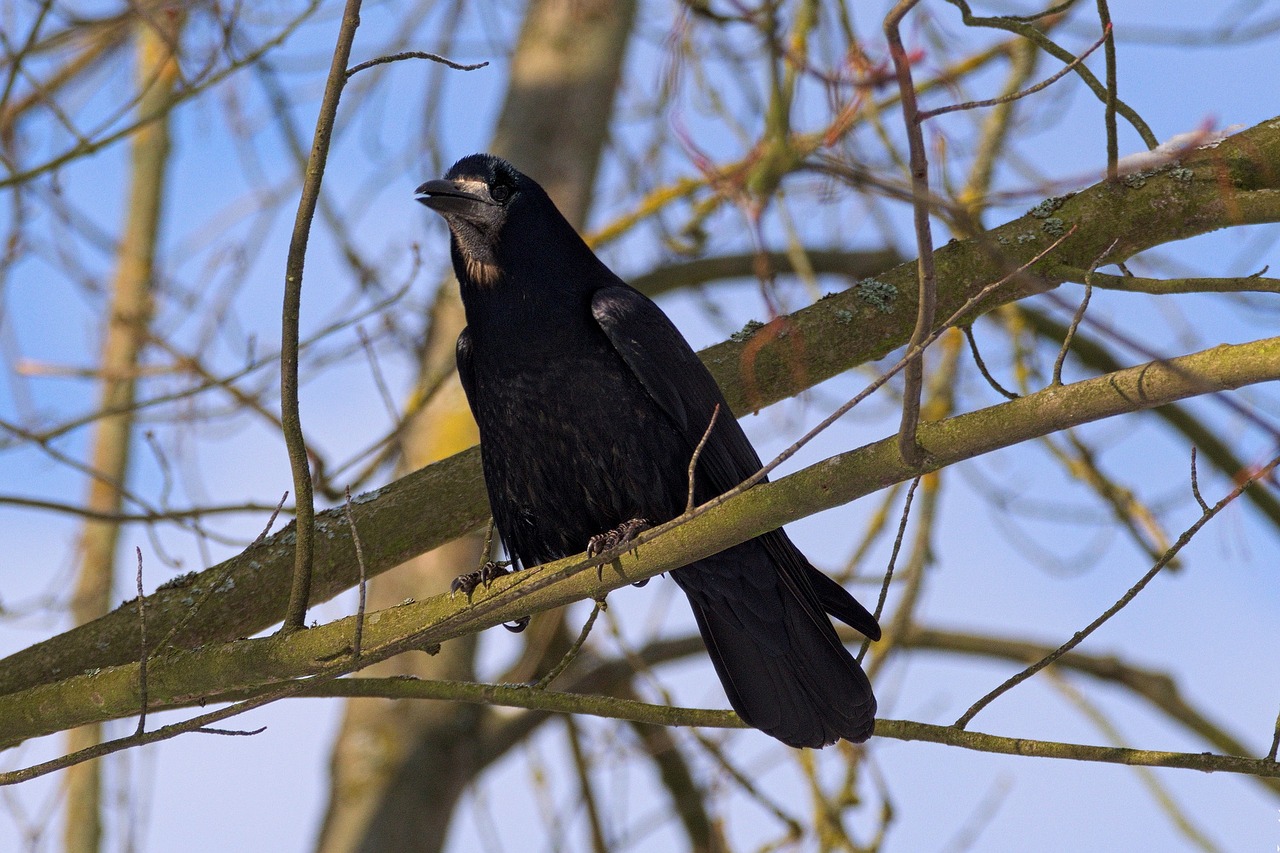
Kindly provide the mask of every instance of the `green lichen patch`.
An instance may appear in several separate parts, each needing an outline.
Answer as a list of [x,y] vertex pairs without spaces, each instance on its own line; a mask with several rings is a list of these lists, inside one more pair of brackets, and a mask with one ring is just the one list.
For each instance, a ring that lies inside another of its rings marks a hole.
[[756,331],[765,325],[758,320],[751,320],[746,323],[742,329],[730,335],[731,340],[740,343],[744,342],[753,336]]
[[891,313],[898,294],[897,288],[893,284],[875,279],[868,278],[857,282],[853,287],[856,296],[862,301],[883,313]]
[[1038,218],[1043,219],[1050,217],[1052,213],[1059,209],[1066,200],[1066,196],[1061,197],[1053,197],[1047,198],[1029,210],[1028,215]]

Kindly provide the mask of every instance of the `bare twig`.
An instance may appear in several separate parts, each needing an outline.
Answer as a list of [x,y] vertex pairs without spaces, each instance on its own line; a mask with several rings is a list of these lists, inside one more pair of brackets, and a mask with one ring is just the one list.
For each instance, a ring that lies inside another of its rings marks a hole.
[[[903,542],[912,504],[916,490],[921,481],[922,477],[918,475],[912,481],[906,496],[898,529],[874,613],[875,617],[878,621],[882,613],[894,572],[897,558]],[[857,657],[859,664],[864,659],[870,645],[870,639],[864,639]]]
[[1107,141],[1107,176],[1109,181],[1116,181],[1118,177],[1118,140],[1116,115],[1118,98],[1117,61],[1114,34],[1107,0],[1096,0],[1100,22],[1103,28],[1103,38],[1105,42],[1106,81],[1105,122]]
[[212,506],[203,506],[183,509],[165,510],[156,509],[144,512],[114,512],[97,510],[80,505],[10,494],[0,494],[0,505],[34,509],[76,516],[86,519],[119,523],[138,522],[150,523],[169,520],[176,521],[214,515],[257,513],[270,509],[268,505],[252,503]]
[[564,722],[574,764],[578,777],[582,801],[585,807],[591,836],[593,853],[609,853],[609,846],[605,836],[599,808],[590,781],[590,767],[582,747],[580,735],[572,715],[565,715]]
[[139,680],[140,708],[138,721],[135,734],[140,735],[145,732],[145,727],[148,703],[147,664],[148,656],[146,626],[146,613],[145,596],[143,586],[143,559],[140,547],[135,547],[137,558],[136,583],[140,644],[139,663]]
[[691,512],[694,508],[695,492],[695,472],[698,460],[714,428],[720,409],[720,404],[716,403],[707,427],[693,452],[688,468],[688,493],[685,513]]
[[533,685],[532,690],[544,690],[557,678],[579,653],[589,635],[600,612],[605,606],[603,600],[595,600],[592,612],[585,622],[578,637],[562,657],[560,661],[537,682]]
[[455,70],[470,71],[483,68],[489,65],[488,61],[472,64],[462,64],[433,53],[420,51],[406,51],[369,60],[348,68],[344,73],[345,78],[348,79],[359,72],[375,66],[411,59],[426,59],[445,65]]
[[[362,325],[356,325],[356,333],[362,349],[365,354],[375,386],[387,412],[397,427],[398,432],[401,414],[388,386],[372,342]],[[345,491],[349,495],[350,488],[348,484]]]
[[1062,385],[1061,378],[1062,369],[1074,338],[1087,309],[1091,296],[1093,284],[1092,279],[1093,273],[1103,260],[1114,248],[1118,241],[1118,237],[1094,261],[1085,277],[1084,287],[1085,291],[1081,302],[1075,312],[1055,361],[1050,385],[1055,386]]
[[260,734],[266,730],[267,726],[262,726],[257,729],[249,730],[226,729],[210,727],[201,727],[193,730],[197,733],[216,735],[220,736],[241,737],[254,736]]
[[1190,481],[1192,493],[1202,511],[1208,512],[1209,507],[1202,495],[1198,483],[1197,460],[1197,448],[1192,445],[1190,457]]
[[352,657],[358,661],[361,655],[366,608],[367,574],[362,545],[351,508],[351,494],[348,486],[345,497],[344,511],[352,537],[359,570],[358,597],[358,604],[352,644]]
[[268,537],[277,517],[290,493],[286,490],[270,516],[265,526],[249,547],[262,543]]
[[1042,82],[1016,92],[992,99],[965,102],[925,111],[919,114],[919,121],[923,122],[937,116],[951,112],[996,106],[1002,104],[1010,103],[1045,89],[1070,72],[1100,46],[1104,43],[1111,31],[1110,24],[1108,24],[1103,36],[1081,54],[1075,58],[1056,73]]
[[[1046,52],[1067,64],[1074,58],[1073,54],[1050,39],[1040,30],[1026,22],[1015,17],[1001,16],[982,17],[973,15],[967,0],[946,0],[958,8],[966,25],[992,28],[1012,32],[1031,41]],[[1110,105],[1132,125],[1150,149],[1155,149],[1159,143],[1151,129],[1135,110],[1108,93],[1108,88],[1095,77],[1086,64],[1079,64],[1073,69],[1090,90],[1102,101]],[[1114,43],[1114,35],[1109,42]]]
[[41,175],[52,171],[69,162],[95,153],[123,139],[131,137],[141,128],[163,118],[180,103],[193,98],[222,82],[244,68],[251,66],[263,56],[288,40],[322,4],[320,0],[309,0],[308,4],[298,15],[291,19],[271,38],[227,66],[212,73],[174,93],[172,103],[161,109],[142,111],[137,119],[122,125],[112,122],[114,129],[95,139],[81,139],[73,146],[33,167],[0,177],[0,189],[28,182]]
[[988,383],[997,393],[1010,400],[1017,399],[1020,395],[1004,388],[993,376],[989,371],[980,353],[973,331],[973,323],[968,323],[961,327],[968,342],[973,359],[981,374]]
[[1010,678],[976,702],[953,725],[961,730],[984,708],[1001,695],[1034,675],[1077,646],[1098,628],[1131,602],[1146,586],[1214,516],[1256,482],[1268,476],[1280,462],[1279,455],[1258,469],[1214,505],[1202,513],[1201,517],[1183,532],[1146,574],[1101,615],[1050,654]]

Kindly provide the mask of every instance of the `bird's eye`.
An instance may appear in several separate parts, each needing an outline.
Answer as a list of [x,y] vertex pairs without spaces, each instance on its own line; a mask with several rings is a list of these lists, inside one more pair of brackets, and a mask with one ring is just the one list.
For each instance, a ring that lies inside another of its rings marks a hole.
[[500,184],[493,187],[491,191],[491,197],[496,201],[500,203],[504,203],[509,200],[511,193],[511,188],[504,184]]

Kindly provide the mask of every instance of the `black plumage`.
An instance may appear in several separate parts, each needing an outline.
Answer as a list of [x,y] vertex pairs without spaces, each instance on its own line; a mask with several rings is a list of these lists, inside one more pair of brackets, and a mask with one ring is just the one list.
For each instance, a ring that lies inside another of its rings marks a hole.
[[[761,468],[760,460],[728,408],[713,378],[669,319],[655,304],[614,275],[589,249],[538,184],[495,156],[474,154],[457,162],[443,178],[418,187],[419,200],[446,218],[467,321],[456,348],[459,374],[480,432],[484,475],[496,526],[512,560],[524,568],[582,551],[595,536],[637,519],[659,524],[679,515],[686,505],[688,464],[718,405],[721,409],[696,466],[695,497],[699,504],[739,484]],[[843,738],[860,743],[872,733],[876,704],[868,678],[836,636],[828,612],[875,640],[881,633],[875,618],[844,589],[813,567],[780,528],[671,573],[686,594],[715,667],[733,707],[747,723],[794,747],[819,747]]]

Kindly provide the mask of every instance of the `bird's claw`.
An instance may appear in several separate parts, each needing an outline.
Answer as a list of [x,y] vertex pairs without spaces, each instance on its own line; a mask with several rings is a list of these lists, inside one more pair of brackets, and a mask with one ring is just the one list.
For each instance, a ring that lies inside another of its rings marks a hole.
[[[510,563],[501,563],[493,561],[486,561],[479,569],[456,577],[451,583],[450,594],[455,595],[459,592],[464,592],[470,600],[475,589],[482,585],[487,587],[494,580],[510,573]],[[521,633],[527,626],[531,617],[525,616],[502,625],[505,629],[514,633]]]
[[510,569],[505,565],[492,561],[486,561],[479,569],[456,577],[452,582],[450,588],[451,595],[455,595],[459,592],[464,592],[469,599],[476,588],[482,585],[487,587],[492,581],[509,573]]
[[640,518],[634,518],[608,531],[591,537],[588,542],[586,550],[587,557],[594,557],[630,543],[635,537],[652,526],[648,519]]

